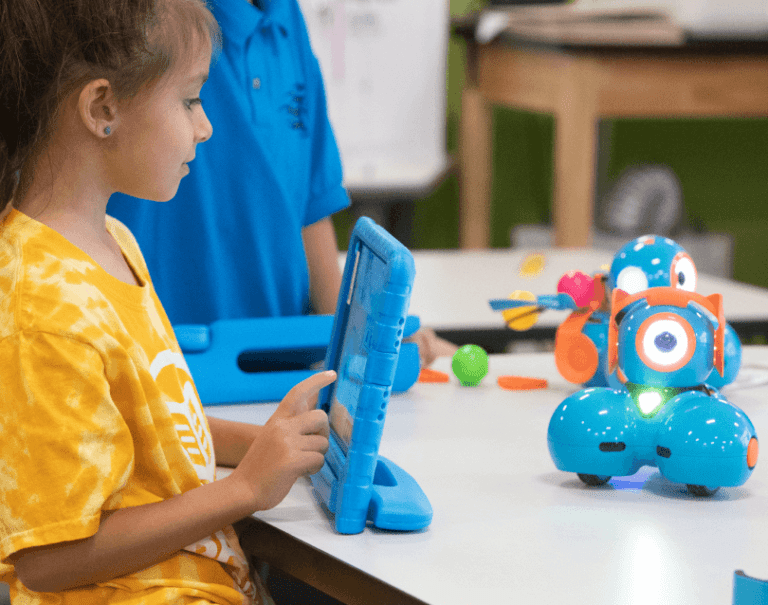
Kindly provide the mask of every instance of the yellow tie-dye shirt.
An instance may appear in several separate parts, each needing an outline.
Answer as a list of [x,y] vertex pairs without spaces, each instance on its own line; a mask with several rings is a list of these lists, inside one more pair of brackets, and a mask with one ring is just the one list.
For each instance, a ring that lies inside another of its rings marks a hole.
[[155,293],[139,248],[128,229],[110,217],[106,223],[141,285],[130,285],[108,274],[84,252],[55,231],[13,209],[0,226],[0,580],[10,584],[12,598],[26,604],[94,605],[109,603],[154,605],[163,603],[244,605],[257,601],[246,562],[231,526],[180,551],[169,559],[147,569],[105,582],[56,593],[36,593],[27,590],[18,580],[7,558],[20,549],[86,538],[98,531],[101,512],[161,501],[215,480],[215,462],[210,432],[195,387],[168,320]]

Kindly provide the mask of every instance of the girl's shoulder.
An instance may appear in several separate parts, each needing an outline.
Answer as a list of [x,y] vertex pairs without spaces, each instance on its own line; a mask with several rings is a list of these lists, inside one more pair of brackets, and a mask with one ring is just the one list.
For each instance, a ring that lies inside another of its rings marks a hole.
[[[20,212],[12,212],[0,225],[0,339],[18,332],[42,332],[65,335],[79,338],[87,327],[116,325],[118,315],[117,306],[143,308],[145,293],[143,289],[131,287],[110,276],[88,255],[58,232]],[[121,224],[110,219],[107,226],[134,269],[139,273],[146,271],[139,249],[131,233]]]
[[[68,269],[71,265],[68,261],[66,240],[39,222],[18,211],[13,210],[4,217],[0,229],[0,339],[21,331],[36,331],[43,325],[46,331],[54,331],[46,321],[51,316],[61,317],[59,302],[65,299],[64,292],[72,283]],[[75,257],[74,262],[81,260]]]

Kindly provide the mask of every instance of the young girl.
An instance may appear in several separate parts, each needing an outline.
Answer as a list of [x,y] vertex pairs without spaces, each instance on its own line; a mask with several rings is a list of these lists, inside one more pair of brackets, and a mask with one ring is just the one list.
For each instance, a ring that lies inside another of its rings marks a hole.
[[[12,600],[25,603],[98,604],[210,603],[240,605],[267,601],[257,577],[251,576],[231,523],[256,511],[277,505],[300,475],[319,470],[327,447],[328,423],[324,413],[310,408],[317,391],[334,380],[334,372],[321,372],[291,390],[265,427],[206,419],[191,378],[132,234],[106,213],[107,200],[116,191],[163,202],[173,197],[195,154],[195,147],[213,132],[198,98],[219,40],[215,20],[199,0],[4,0],[0,8],[0,208],[4,208],[0,232],[0,580],[10,584]],[[215,465],[237,466],[229,477],[215,482]]]

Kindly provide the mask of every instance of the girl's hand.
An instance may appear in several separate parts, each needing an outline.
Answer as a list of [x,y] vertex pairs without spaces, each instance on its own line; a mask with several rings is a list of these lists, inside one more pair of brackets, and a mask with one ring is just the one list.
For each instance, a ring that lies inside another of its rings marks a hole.
[[313,409],[319,390],[336,380],[336,372],[326,371],[314,375],[295,386],[286,396],[268,422],[264,425],[243,459],[230,476],[245,491],[254,511],[272,508],[284,499],[299,476],[318,472],[323,464],[328,445],[329,428],[327,415],[323,410]]
[[270,421],[279,417],[289,418],[305,412],[314,410],[316,406],[320,390],[336,380],[336,372],[332,370],[328,370],[316,374],[298,384],[287,394],[271,417]]
[[457,346],[444,339],[440,338],[431,328],[422,328],[403,342],[415,342],[418,346],[421,366],[425,368],[430,366],[438,357],[451,356],[458,350]]

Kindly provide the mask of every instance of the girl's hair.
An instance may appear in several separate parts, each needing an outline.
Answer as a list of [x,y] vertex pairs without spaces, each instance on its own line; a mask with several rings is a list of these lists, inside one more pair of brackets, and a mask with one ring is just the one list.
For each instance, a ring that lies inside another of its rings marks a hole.
[[64,100],[90,81],[101,78],[109,80],[118,101],[134,97],[139,91],[158,83],[165,74],[194,60],[195,56],[208,40],[215,55],[221,47],[221,35],[217,23],[203,0],[1,0],[0,5],[0,210],[4,209],[13,197],[22,167],[46,145]]

